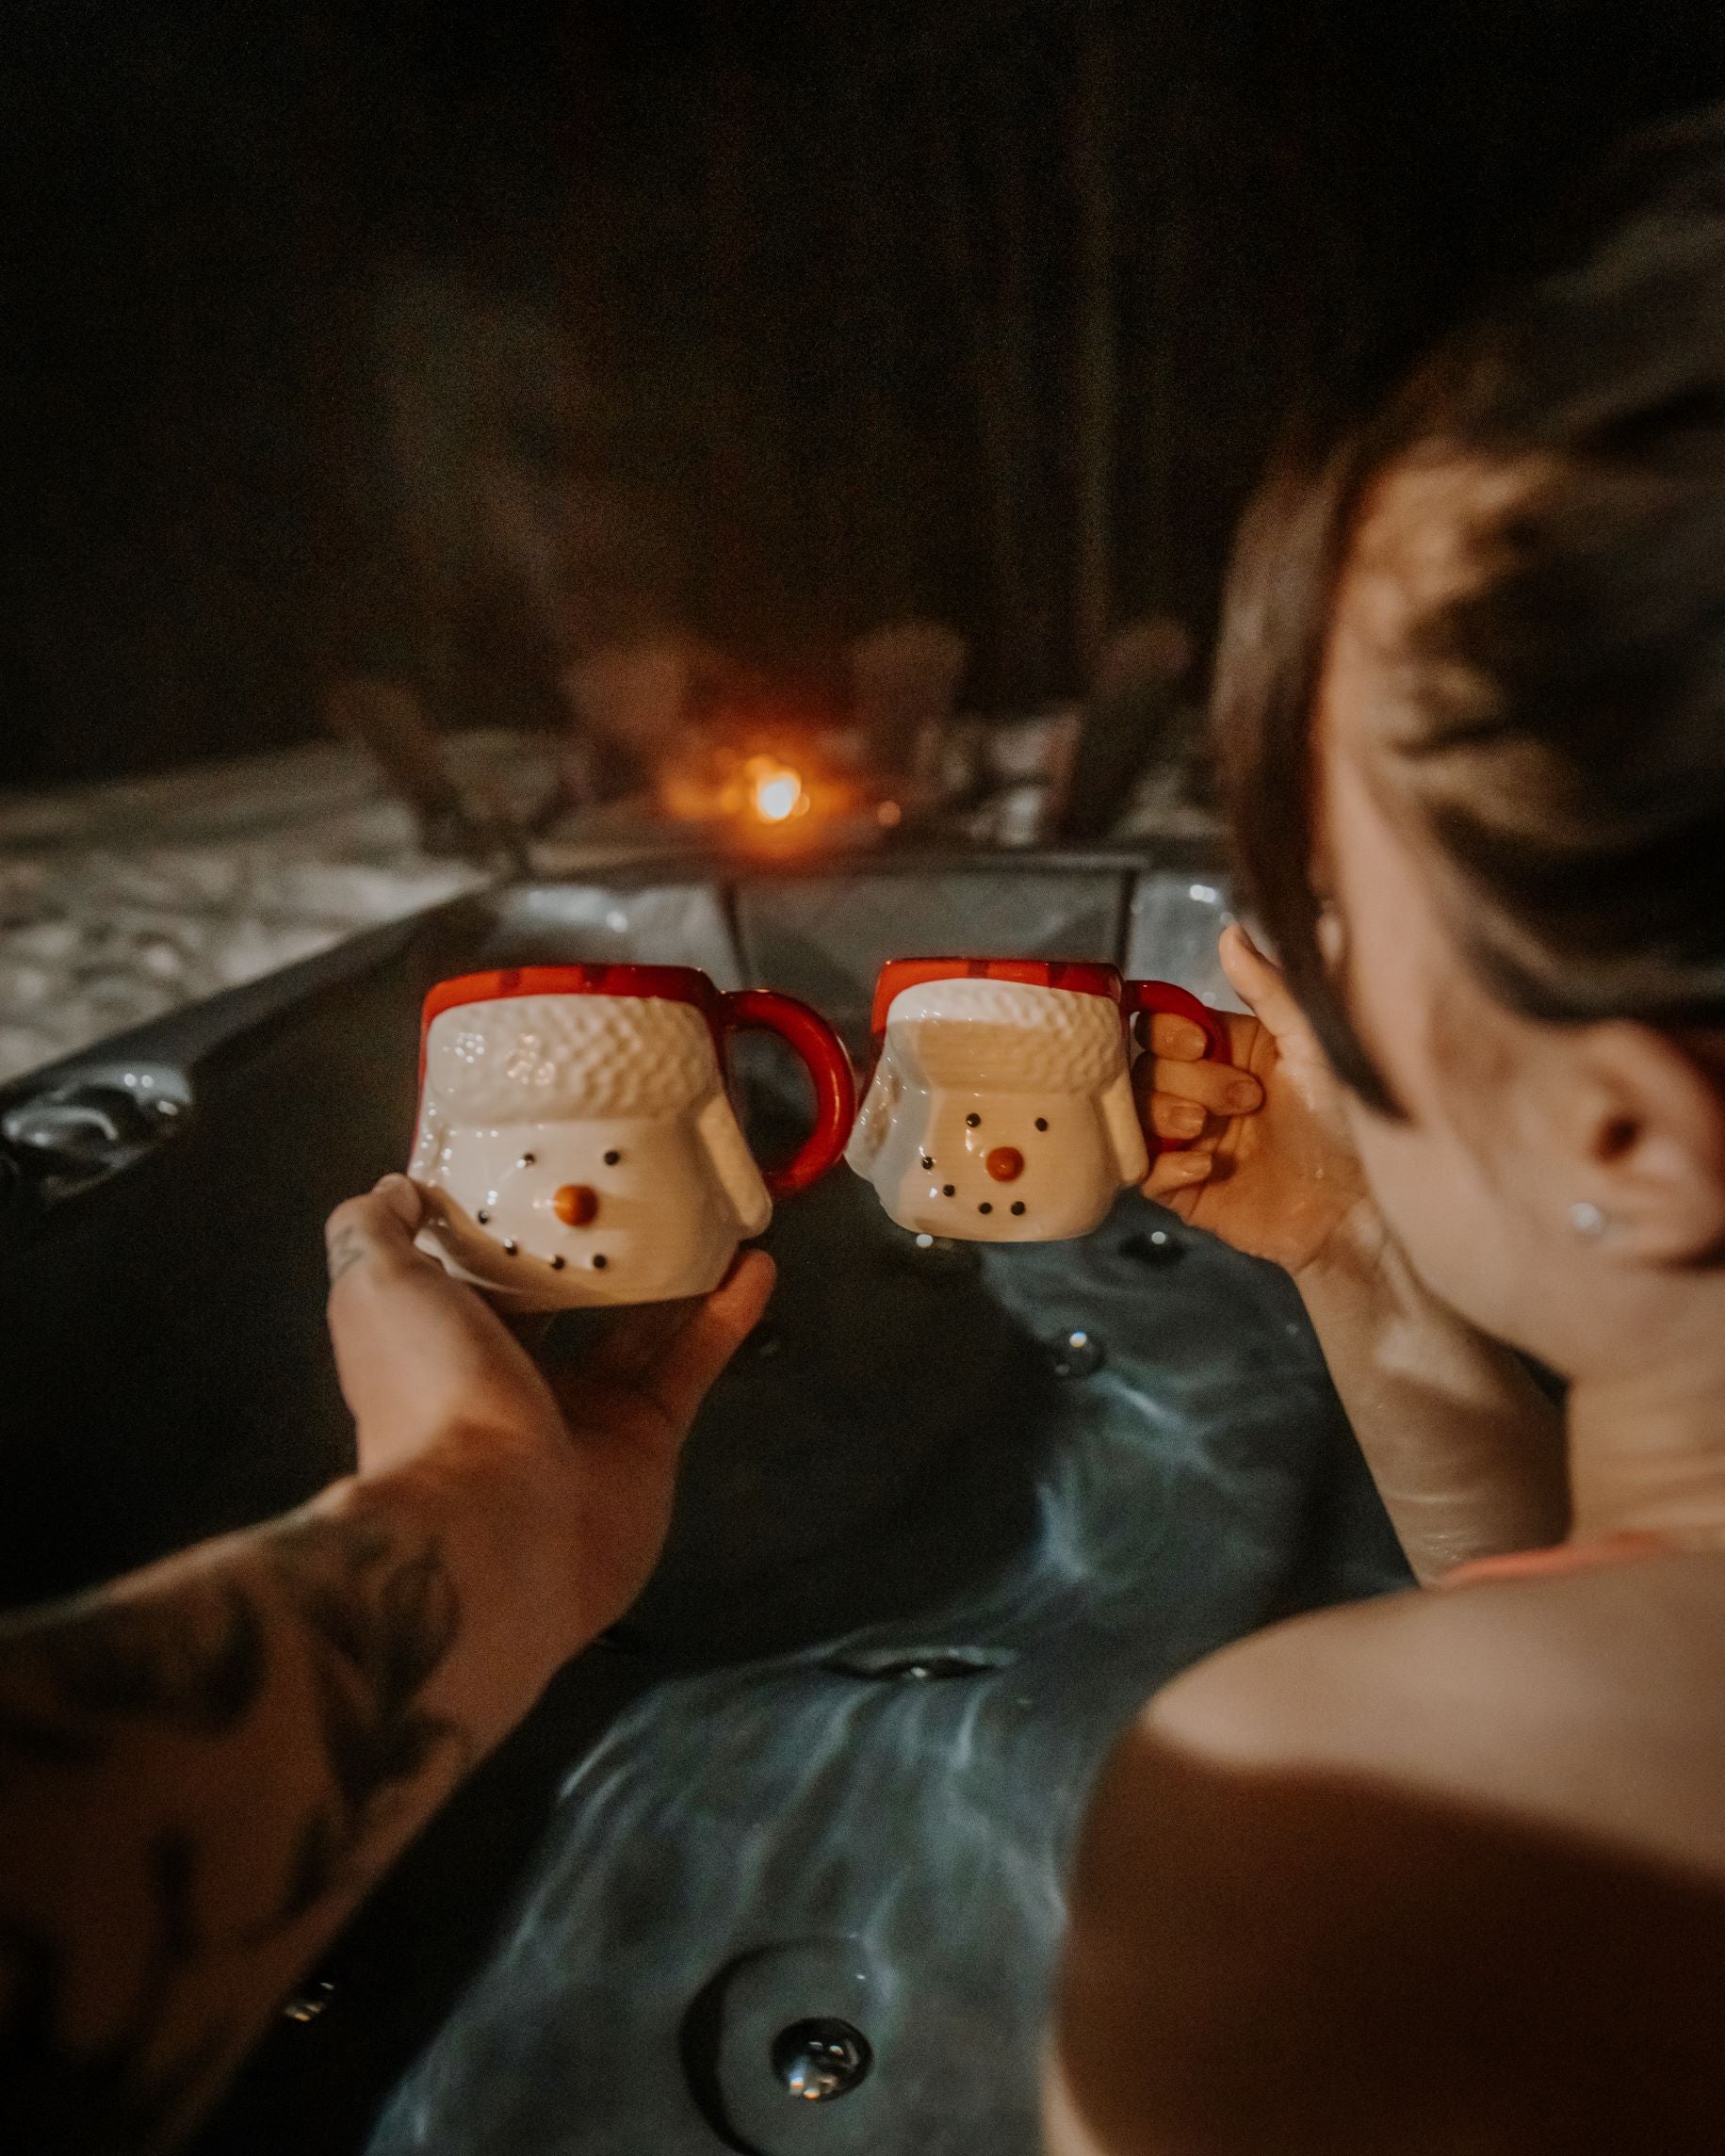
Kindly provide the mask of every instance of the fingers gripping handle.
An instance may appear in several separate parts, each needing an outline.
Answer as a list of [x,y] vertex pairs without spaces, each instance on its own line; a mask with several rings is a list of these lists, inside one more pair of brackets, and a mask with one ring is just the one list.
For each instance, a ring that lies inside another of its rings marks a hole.
[[1204,1004],[1196,995],[1174,983],[1156,980],[1129,980],[1123,983],[1123,1009],[1128,1017],[1141,1012],[1183,1017],[1199,1027],[1206,1038],[1205,1059],[1231,1064],[1231,1044],[1223,1015]]
[[806,1067],[816,1097],[815,1123],[809,1136],[786,1163],[761,1171],[770,1194],[775,1199],[797,1192],[814,1182],[840,1159],[850,1136],[856,1107],[854,1081],[847,1052],[834,1030],[808,1006],[788,996],[766,990],[742,990],[723,997],[724,1022],[727,1032],[756,1028],[775,1033],[790,1046]]
[[[1131,980],[1123,984],[1123,1012],[1130,1016],[1140,1012],[1182,1017],[1198,1026],[1205,1035],[1205,1060],[1231,1064],[1231,1044],[1224,1017],[1190,992],[1175,983],[1152,980]],[[1149,1128],[1147,1116],[1145,1135],[1153,1159],[1171,1144]]]

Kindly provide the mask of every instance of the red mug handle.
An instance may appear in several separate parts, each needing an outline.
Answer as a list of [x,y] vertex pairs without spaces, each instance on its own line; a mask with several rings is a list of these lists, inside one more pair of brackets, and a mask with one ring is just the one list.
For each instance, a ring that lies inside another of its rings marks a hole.
[[804,1062],[813,1085],[816,1104],[815,1127],[799,1149],[783,1165],[761,1171],[768,1191],[774,1199],[795,1193],[814,1182],[839,1159],[849,1140],[855,1114],[855,1084],[848,1055],[837,1034],[813,1009],[794,998],[773,991],[750,989],[724,994],[720,999],[724,1026],[727,1032],[754,1028],[771,1031],[785,1041]]
[[[1154,980],[1129,980],[1123,983],[1122,1011],[1128,1017],[1141,1012],[1173,1015],[1191,1020],[1202,1029],[1206,1042],[1205,1058],[1227,1064],[1231,1063],[1231,1043],[1223,1015],[1204,1004],[1196,995],[1174,983]],[[1171,1143],[1147,1128],[1145,1135],[1153,1159]]]

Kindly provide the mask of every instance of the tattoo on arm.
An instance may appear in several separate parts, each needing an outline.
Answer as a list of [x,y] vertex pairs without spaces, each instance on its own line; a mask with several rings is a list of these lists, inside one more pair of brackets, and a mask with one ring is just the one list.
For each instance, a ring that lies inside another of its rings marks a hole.
[[234,1727],[252,1707],[263,1686],[266,1665],[264,1624],[253,1599],[238,1582],[214,1583],[199,1597],[96,1601],[82,1620],[42,1631],[36,1650],[57,1703],[91,1735],[127,1719],[154,1721],[190,1734],[220,1736]]
[[162,2005],[177,1973],[195,1958],[199,1942],[191,1907],[196,1858],[186,1836],[168,1832],[155,1837],[144,1853],[153,1889],[154,1937],[139,1944],[138,2006],[111,2038],[73,2049],[63,2035],[64,2002],[70,1986],[67,1946],[39,1928],[0,1923],[0,2117],[8,2129],[8,2146],[41,2156],[74,2156],[147,2148],[181,2115],[229,2049],[234,2031],[217,2019],[191,2043],[164,2058],[159,2042]]
[[417,1780],[440,1750],[464,1743],[454,1726],[417,1706],[418,1693],[448,1652],[460,1625],[455,1591],[434,1545],[404,1558],[387,1534],[360,1521],[307,1520],[290,1552],[272,1552],[280,1585],[302,1621],[318,1703],[323,1750],[333,1786],[333,1803],[303,1822],[280,1902],[266,1925],[276,1931],[302,1916],[334,1886],[345,1862],[382,1823],[395,1794]]
[[228,1576],[156,1597],[99,1594],[52,1618],[0,1623],[0,1797],[29,1777],[29,1801],[52,1803],[55,1778],[96,1775],[123,1759],[123,1745],[138,1729],[199,1740],[237,1739],[264,1698],[277,1661],[299,1661],[311,1677],[325,1794],[299,1819],[273,1883],[262,1865],[257,1913],[229,1912],[218,1926],[199,1916],[199,1885],[209,1850],[189,1826],[157,1828],[139,1847],[153,1936],[136,1943],[133,2002],[117,2032],[93,2044],[67,2036],[76,1962],[103,1949],[0,1911],[0,2144],[44,2156],[145,2148],[165,2134],[232,2051],[241,2028],[210,2007],[187,2036],[177,1993],[221,1960],[267,1948],[337,1890],[363,1882],[368,1851],[392,1824],[434,1760],[465,1764],[466,1743],[457,1726],[427,1710],[420,1695],[460,1633],[459,1599],[435,1543],[408,1549],[377,1521],[304,1516],[263,1536],[264,1574],[244,1584]]

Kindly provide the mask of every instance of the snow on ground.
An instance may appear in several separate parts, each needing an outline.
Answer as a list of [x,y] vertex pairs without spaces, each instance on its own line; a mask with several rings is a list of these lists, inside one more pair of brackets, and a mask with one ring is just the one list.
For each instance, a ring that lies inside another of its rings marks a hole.
[[[39,795],[0,795],[0,1082],[178,1007],[297,962],[363,929],[435,903],[486,880],[464,862],[430,858],[418,849],[409,813],[387,796],[362,755],[337,744],[322,744],[152,779]],[[549,771],[545,754],[529,738],[480,735],[451,744],[458,772],[504,799],[532,798]]]
[[[0,1084],[146,1020],[301,960],[366,928],[436,903],[487,880],[467,863],[430,857],[418,848],[412,820],[358,751],[332,742],[137,781],[37,794],[0,794]],[[711,839],[704,826],[673,835],[640,803],[587,812],[561,824],[533,847],[538,872],[567,877],[597,873],[610,862]],[[459,737],[446,744],[456,775],[475,802],[523,818],[548,797],[554,776],[550,743],[540,738],[490,732]],[[1121,827],[1121,836],[1214,835],[1212,814],[1190,806],[1184,770],[1172,767],[1147,776]],[[1022,833],[1009,828],[1024,786],[1009,786],[969,821],[972,841],[1025,844],[1040,826],[1037,802]],[[879,836],[872,822],[852,839]]]

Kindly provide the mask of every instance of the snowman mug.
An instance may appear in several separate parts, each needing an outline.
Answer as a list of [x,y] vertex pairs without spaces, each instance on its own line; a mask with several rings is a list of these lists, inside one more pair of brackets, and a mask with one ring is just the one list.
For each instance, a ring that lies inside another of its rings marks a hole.
[[1151,1157],[1132,1095],[1127,1022],[1139,1011],[1176,1014],[1202,1028],[1208,1056],[1228,1062],[1230,1046],[1222,1018],[1187,991],[1164,981],[1125,980],[1111,964],[1009,959],[912,959],[887,963],[879,977],[872,1012],[873,1066],[846,1155],[850,1166],[872,1183],[889,1217],[905,1228],[950,1239],[1040,1242],[1082,1236],[1100,1224],[1121,1188],[1143,1181]]
[[[854,1116],[854,1083],[843,1044],[817,1013],[793,998],[766,991],[722,992],[698,969],[671,965],[587,965],[516,968],[444,981],[424,1001],[416,1134],[409,1172],[428,1194],[428,1213],[416,1241],[449,1272],[514,1311],[646,1303],[708,1293],[722,1281],[740,1240],[763,1232],[773,1200],[808,1186],[840,1158]],[[804,1062],[815,1088],[815,1127],[788,1162],[761,1172],[747,1146],[725,1089],[725,1039],[748,1027],[777,1033]]]

